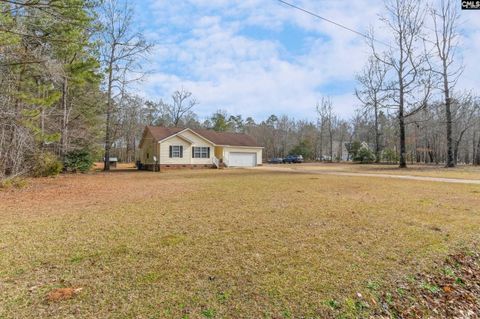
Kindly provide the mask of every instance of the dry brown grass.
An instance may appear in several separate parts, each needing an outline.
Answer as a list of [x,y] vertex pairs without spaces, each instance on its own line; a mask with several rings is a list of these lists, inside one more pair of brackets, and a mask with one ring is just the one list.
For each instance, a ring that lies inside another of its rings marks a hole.
[[[368,284],[390,285],[397,279],[418,270],[427,269],[450,252],[474,246],[480,230],[480,187],[475,185],[458,185],[412,181],[244,170],[200,170],[162,173],[130,172],[70,176],[33,180],[27,189],[0,192],[0,318],[74,318],[214,318],[298,318],[302,316],[320,318],[336,315],[356,316],[351,299],[357,292],[366,293]],[[82,288],[82,292],[70,299],[52,303],[45,300],[51,292],[66,287]],[[333,301],[338,302],[341,308],[334,310]]]

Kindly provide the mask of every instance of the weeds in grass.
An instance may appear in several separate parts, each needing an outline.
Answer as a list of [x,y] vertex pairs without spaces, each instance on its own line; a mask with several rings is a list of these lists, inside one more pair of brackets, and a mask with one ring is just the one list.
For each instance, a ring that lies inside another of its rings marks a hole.
[[447,276],[451,277],[455,277],[455,273],[453,269],[450,267],[448,266],[443,268],[443,273]]
[[385,300],[389,306],[390,305],[393,303],[393,297],[391,293],[389,292],[388,291],[385,295]]
[[439,287],[433,284],[428,283],[424,283],[420,286],[424,289],[427,290],[431,293],[435,293],[434,294],[439,292],[442,290]]
[[141,283],[149,284],[154,283],[160,280],[161,276],[160,274],[154,272],[150,272],[142,276],[139,281]]
[[380,288],[380,284],[377,282],[373,281],[369,281],[367,284],[367,288],[372,291],[378,291]]
[[283,318],[288,319],[292,318],[292,314],[290,310],[283,310],[282,313]]
[[221,303],[225,303],[229,300],[230,296],[231,295],[227,292],[220,292],[217,296],[217,300]]
[[209,309],[211,308],[203,310],[202,309],[201,315],[202,313],[203,317],[208,318],[214,318],[216,313],[214,309]]
[[334,310],[337,310],[341,308],[341,304],[336,300],[332,299],[328,300],[325,303],[327,306]]
[[169,246],[173,246],[181,243],[186,240],[186,236],[180,235],[168,235],[160,238],[160,242],[162,245]]
[[347,298],[344,303],[344,307],[341,309],[345,309],[342,312],[342,316],[345,318],[361,318],[365,315],[367,310],[369,306],[365,301],[357,299],[349,298]]
[[85,256],[79,255],[75,255],[77,256],[72,256],[74,257],[70,258],[70,262],[73,263],[78,263],[82,262],[85,258]]
[[405,294],[405,289],[401,287],[399,287],[396,289],[396,293],[400,296],[404,296]]

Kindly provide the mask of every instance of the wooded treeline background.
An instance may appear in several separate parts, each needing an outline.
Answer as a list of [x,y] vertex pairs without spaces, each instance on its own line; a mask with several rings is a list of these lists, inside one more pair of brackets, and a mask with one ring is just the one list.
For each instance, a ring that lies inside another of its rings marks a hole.
[[[150,101],[131,93],[131,86],[149,70],[142,70],[141,66],[152,46],[133,25],[133,10],[130,2],[117,0],[0,0],[0,179],[24,175],[48,175],[52,171],[83,171],[88,169],[93,161],[114,156],[125,162],[134,162],[144,125],[154,125],[200,127],[222,131],[245,132],[255,137],[265,148],[264,158],[283,157],[290,153],[302,154],[305,158],[332,161],[351,159],[355,155],[351,147],[361,142],[371,153],[366,160],[397,162],[403,167],[409,162],[433,163],[453,166],[459,163],[480,165],[480,98],[473,92],[457,89],[457,84],[463,69],[460,45],[460,23],[456,3],[440,0],[433,6],[414,0],[386,0],[383,21],[391,39],[379,41],[372,31],[367,41],[372,53],[358,77],[358,85],[355,93],[359,102],[354,117],[346,119],[335,113],[335,107],[329,97],[318,98],[316,118],[297,120],[286,115],[273,115],[262,121],[223,111],[221,107],[206,120],[200,120],[195,111],[198,102],[192,93],[182,87],[172,94],[171,101]],[[201,100],[201,92],[194,93]]]

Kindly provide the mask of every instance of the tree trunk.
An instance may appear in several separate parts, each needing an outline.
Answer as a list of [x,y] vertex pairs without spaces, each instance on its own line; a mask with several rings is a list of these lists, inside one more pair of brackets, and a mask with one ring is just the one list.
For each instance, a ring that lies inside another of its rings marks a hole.
[[474,164],[476,165],[480,165],[480,135],[479,137],[476,149],[475,159]]
[[457,142],[454,148],[453,153],[454,166],[449,166],[452,167],[453,167],[457,165],[458,158],[459,144],[458,142]]
[[467,128],[465,128],[460,134],[458,138],[455,142],[454,148],[453,151],[454,161],[454,165],[456,165],[458,160],[458,157],[459,147],[464,135],[467,130]]
[[375,162],[378,163],[380,162],[380,138],[379,128],[378,119],[378,106],[376,100],[375,103],[374,107],[375,115],[375,154],[376,158]]
[[333,149],[333,133],[331,128],[330,126],[330,131],[329,135],[330,139],[330,162],[333,162],[334,158]]
[[406,141],[405,122],[403,108],[403,98],[401,95],[400,100],[401,100],[400,105],[401,105],[399,109],[399,123],[400,145],[400,163],[399,167],[401,168],[405,168],[407,167],[406,158]]
[[64,164],[67,150],[67,144],[68,136],[67,138],[68,131],[67,133],[68,125],[68,110],[67,103],[68,81],[66,77],[63,78],[62,91],[62,101],[61,99],[63,114],[62,126],[61,137],[61,155],[62,161]]
[[323,119],[322,122],[320,126],[319,139],[319,156],[321,161],[323,161]]
[[104,168],[104,171],[110,171],[110,156],[111,144],[110,127],[112,108],[112,92],[113,70],[113,60],[115,52],[115,48],[116,47],[112,46],[109,64],[108,84],[107,99],[106,121],[105,144]]
[[456,163],[456,159],[454,159],[453,149],[452,128],[451,100],[448,79],[446,60],[443,60],[443,66],[444,90],[445,101],[446,123],[447,145],[447,160],[446,167],[455,167]]
[[[406,157],[406,139],[405,124],[404,107],[405,89],[404,85],[403,72],[403,63],[400,63],[398,74],[399,86],[399,112],[398,116],[399,122],[399,135],[400,149],[399,168],[407,168]],[[401,57],[400,61],[403,61],[403,49],[404,48],[400,47],[400,51]]]

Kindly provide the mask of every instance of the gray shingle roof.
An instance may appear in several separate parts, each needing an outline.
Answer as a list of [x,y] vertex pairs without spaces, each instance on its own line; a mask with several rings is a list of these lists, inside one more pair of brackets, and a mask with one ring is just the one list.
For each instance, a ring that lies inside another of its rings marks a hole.
[[[202,129],[190,129],[194,132],[208,140],[217,145],[239,146],[248,147],[261,147],[254,138],[246,134],[242,133],[221,132],[217,132],[212,130]],[[171,127],[147,126],[146,129],[148,129],[154,138],[158,141],[162,140],[168,137],[180,132],[184,130],[184,128]]]

